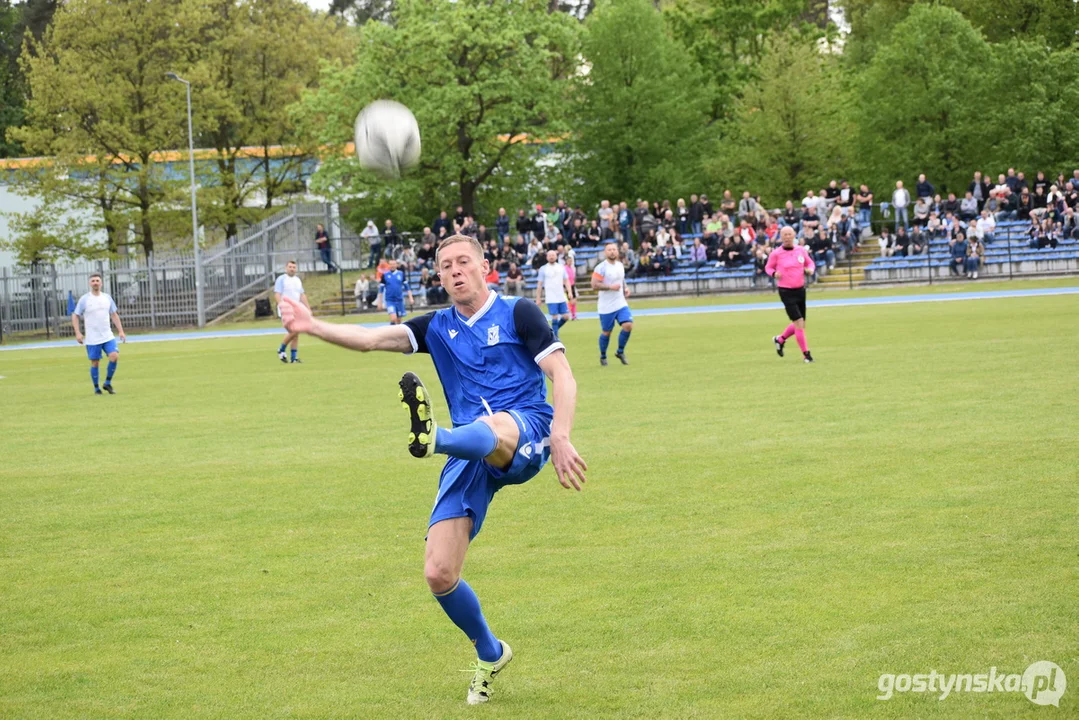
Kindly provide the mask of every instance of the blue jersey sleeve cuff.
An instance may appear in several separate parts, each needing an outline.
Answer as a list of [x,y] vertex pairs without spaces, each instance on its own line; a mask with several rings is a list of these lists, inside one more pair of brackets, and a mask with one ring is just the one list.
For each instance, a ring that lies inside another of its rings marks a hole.
[[534,360],[537,365],[545,358],[552,353],[560,349],[565,351],[565,346],[560,342],[554,342],[545,349],[535,356]]
[[418,352],[419,347],[415,336],[412,329],[406,323],[401,326],[404,327],[411,345],[411,349],[403,354],[410,355]]

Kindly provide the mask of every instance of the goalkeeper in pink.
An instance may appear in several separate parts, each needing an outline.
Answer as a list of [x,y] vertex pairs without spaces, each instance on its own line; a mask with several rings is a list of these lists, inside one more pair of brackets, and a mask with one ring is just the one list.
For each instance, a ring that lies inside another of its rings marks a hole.
[[783,358],[785,341],[793,334],[807,364],[814,362],[805,338],[806,298],[806,276],[815,273],[815,265],[806,247],[795,245],[796,234],[792,227],[784,227],[781,231],[781,246],[772,252],[768,259],[765,270],[767,274],[775,278],[780,298],[792,323],[780,335],[772,338],[778,355]]

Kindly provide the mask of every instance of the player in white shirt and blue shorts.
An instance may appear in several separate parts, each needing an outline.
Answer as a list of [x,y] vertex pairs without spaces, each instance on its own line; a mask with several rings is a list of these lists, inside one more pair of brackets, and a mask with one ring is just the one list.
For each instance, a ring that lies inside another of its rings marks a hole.
[[[117,312],[117,307],[111,296],[102,292],[103,281],[101,275],[94,273],[89,278],[90,291],[80,298],[72,315],[71,320],[77,342],[85,345],[91,365],[90,372],[94,387],[95,394],[101,395],[103,390],[110,394],[116,394],[111,383],[117,367],[119,350],[109,322],[114,323],[120,340],[126,343],[126,336]],[[99,386],[99,365],[102,355],[107,356],[108,362],[106,379],[103,388]],[[85,338],[80,329],[79,317],[85,321]]]
[[[297,270],[297,264],[295,260],[289,260],[286,265],[286,272],[275,280],[274,289],[275,303],[280,317],[281,297],[286,297],[310,308],[303,286],[302,281],[296,274]],[[282,363],[300,363],[298,356],[298,343],[299,333],[290,333],[286,335],[279,348],[278,357]],[[286,348],[291,342],[291,360],[285,355]]]
[[555,340],[559,339],[559,329],[570,320],[568,301],[569,295],[572,291],[564,266],[558,262],[558,252],[550,249],[547,253],[547,263],[538,269],[537,276],[536,305],[546,303],[548,312],[551,316],[551,325]]
[[591,287],[598,292],[598,311],[601,323],[601,333],[599,337],[600,361],[602,366],[607,366],[607,352],[611,333],[616,323],[621,326],[616,356],[624,366],[629,364],[625,354],[625,347],[628,342],[633,326],[633,319],[626,298],[631,294],[625,282],[625,269],[619,258],[619,250],[616,242],[612,241],[607,243],[604,250],[604,260],[595,267],[591,281]]

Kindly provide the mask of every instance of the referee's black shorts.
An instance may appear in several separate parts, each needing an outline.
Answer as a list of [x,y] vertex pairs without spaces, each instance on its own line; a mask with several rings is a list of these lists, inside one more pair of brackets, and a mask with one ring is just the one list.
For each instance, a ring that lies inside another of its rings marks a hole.
[[790,320],[793,321],[806,318],[806,291],[804,286],[800,288],[778,288],[779,296],[782,302]]

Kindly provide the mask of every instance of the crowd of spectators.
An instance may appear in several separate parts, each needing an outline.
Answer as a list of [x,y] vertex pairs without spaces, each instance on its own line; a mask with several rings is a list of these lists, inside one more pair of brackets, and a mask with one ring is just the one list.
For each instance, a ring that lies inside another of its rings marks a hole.
[[[913,195],[900,180],[887,200],[879,200],[865,183],[855,187],[845,180],[834,180],[818,191],[809,190],[798,204],[788,200],[782,208],[766,209],[759,196],[745,190],[740,197],[725,189],[716,204],[705,193],[671,201],[602,202],[590,212],[561,200],[550,206],[539,204],[510,213],[500,207],[490,226],[478,222],[459,205],[452,215],[443,210],[423,231],[418,242],[405,245],[392,220],[386,219],[381,230],[370,220],[361,234],[369,242],[371,266],[377,266],[391,249],[420,285],[419,292],[433,304],[446,301],[434,267],[435,248],[442,239],[456,233],[471,235],[480,243],[491,266],[487,285],[509,294],[524,294],[524,267],[545,265],[548,251],[555,250],[559,262],[574,267],[574,249],[617,241],[629,277],[664,276],[678,266],[739,268],[752,265],[754,285],[771,281],[763,270],[784,225],[795,228],[799,243],[808,247],[822,275],[832,269],[871,234],[874,207],[883,221],[876,242],[882,257],[910,257],[928,253],[931,241],[947,240],[952,273],[976,278],[986,246],[994,242],[997,223],[1009,221],[1029,222],[1030,248],[1055,247],[1061,238],[1079,237],[1079,169],[1068,179],[1062,174],[1051,181],[1040,171],[1031,185],[1022,173],[1009,168],[993,185],[982,172],[976,172],[961,198],[954,192],[940,193],[924,174],[918,177]],[[358,304],[377,290],[378,270],[356,293]]]

